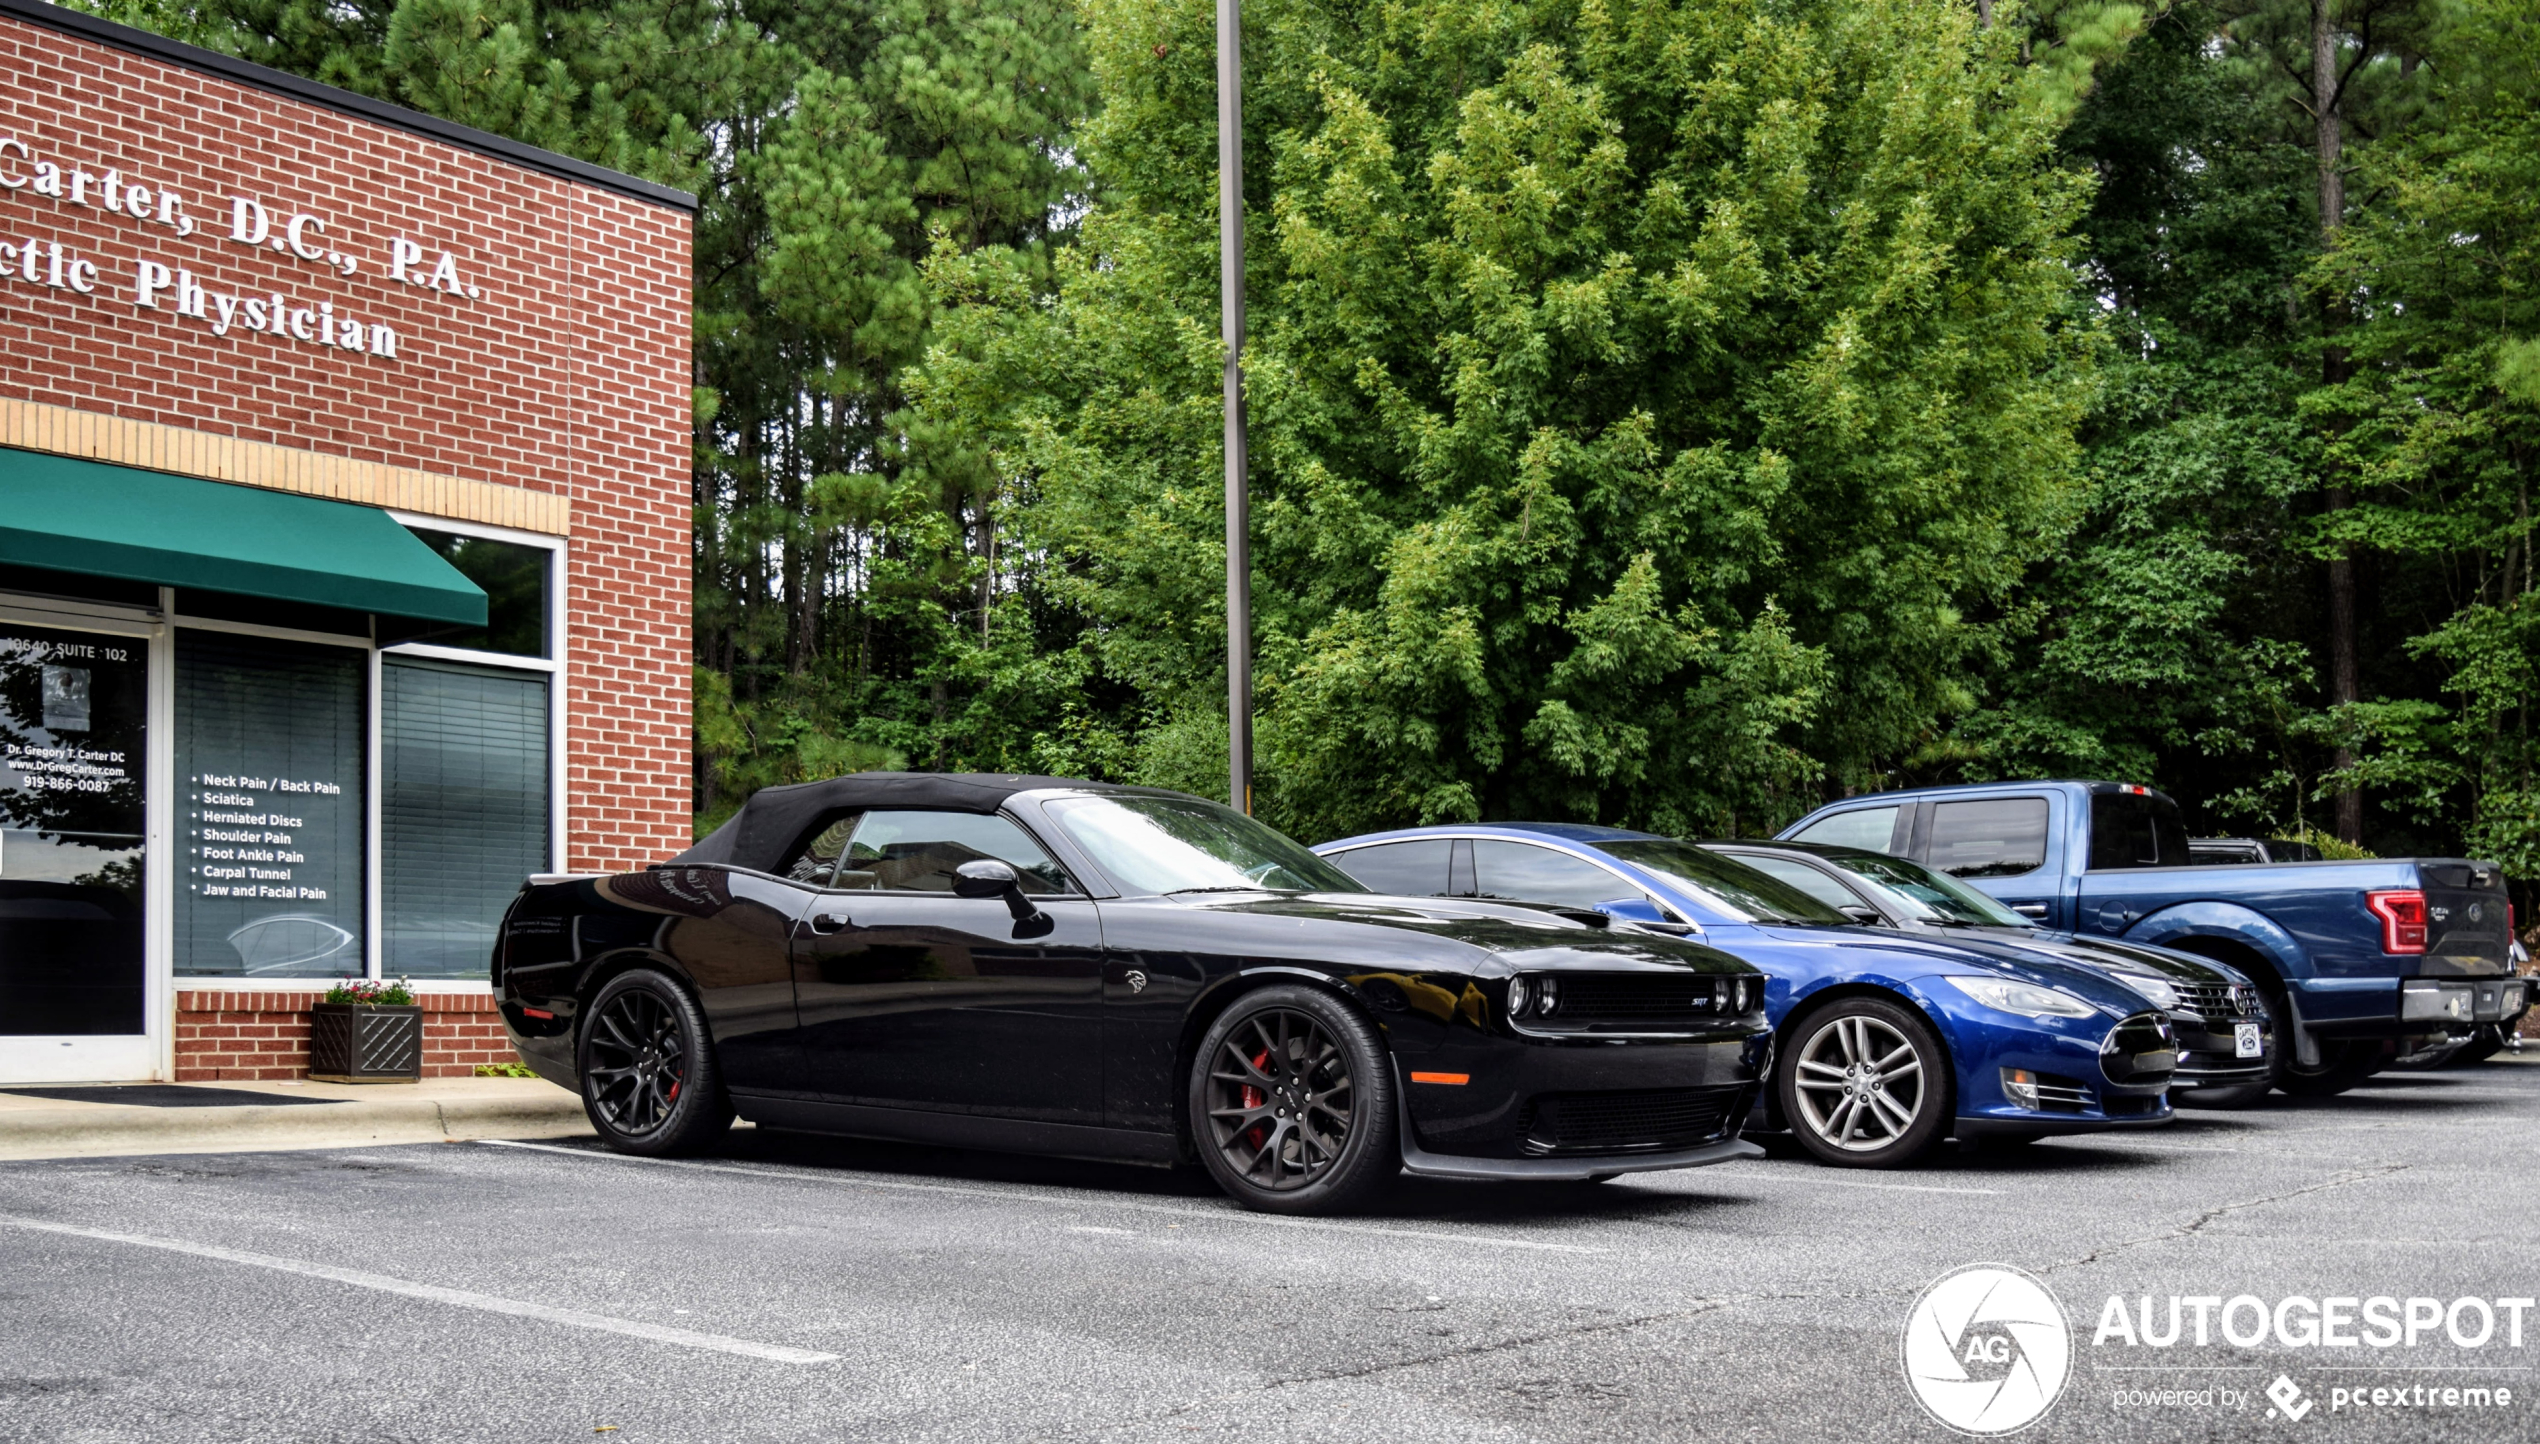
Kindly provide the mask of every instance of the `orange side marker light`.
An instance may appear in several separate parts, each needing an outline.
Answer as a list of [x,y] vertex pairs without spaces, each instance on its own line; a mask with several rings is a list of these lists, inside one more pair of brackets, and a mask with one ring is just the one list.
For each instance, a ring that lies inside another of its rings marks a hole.
[[1469,1083],[1471,1075],[1463,1073],[1431,1072],[1415,1071],[1409,1074],[1411,1082],[1418,1083],[1462,1086]]

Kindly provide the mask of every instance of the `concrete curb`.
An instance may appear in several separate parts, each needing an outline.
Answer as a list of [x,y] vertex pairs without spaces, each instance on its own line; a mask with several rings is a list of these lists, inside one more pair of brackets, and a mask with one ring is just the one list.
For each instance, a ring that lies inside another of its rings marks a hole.
[[334,1148],[491,1138],[557,1138],[591,1133],[580,1098],[559,1089],[551,1097],[361,1099],[323,1104],[182,1108],[74,1105],[0,1111],[0,1160]]

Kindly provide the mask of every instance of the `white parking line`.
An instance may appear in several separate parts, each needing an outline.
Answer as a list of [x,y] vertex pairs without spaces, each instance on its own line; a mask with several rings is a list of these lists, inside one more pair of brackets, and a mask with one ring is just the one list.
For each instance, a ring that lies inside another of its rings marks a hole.
[[1230,1206],[1222,1209],[1189,1208],[1119,1199],[1053,1195],[1027,1191],[912,1182],[843,1171],[738,1166],[681,1159],[663,1159],[512,1140],[474,1139],[482,1145],[555,1153],[593,1161],[654,1165],[698,1171],[728,1173],[768,1180],[827,1183],[892,1190],[953,1195],[1111,1212],[1137,1212],[1242,1225],[1258,1225],[1409,1238],[1464,1247],[1477,1246],[1586,1255],[1607,1254],[1605,1248],[1480,1234],[1447,1233],[1246,1212]]
[[396,1295],[643,1339],[650,1342],[740,1355],[774,1362],[802,1365],[835,1362],[840,1355],[673,1328],[443,1287],[377,1274],[188,1241],[108,1231],[50,1221],[0,1214],[0,1225],[102,1241],[146,1247],[322,1279]]

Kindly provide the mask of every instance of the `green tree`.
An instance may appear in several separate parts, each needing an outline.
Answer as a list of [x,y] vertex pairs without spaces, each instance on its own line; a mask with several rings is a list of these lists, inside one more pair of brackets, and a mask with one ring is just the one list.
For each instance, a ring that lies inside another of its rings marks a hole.
[[2439,688],[2354,704],[2338,722],[2350,733],[2354,781],[2387,790],[2413,821],[2454,824],[2477,854],[2502,859],[2518,877],[2540,876],[2540,797],[2530,713],[2540,621],[2532,576],[2532,485],[2540,454],[2540,17],[2510,0],[2459,0],[2435,40],[2430,121],[2366,152],[2360,175],[2375,198],[2315,270],[2316,283],[2351,309],[2350,366],[2305,403],[2334,441],[2333,462],[2353,479],[2354,505],[2333,518],[2322,539],[2390,559],[2403,584],[2385,589],[2411,631],[2404,650],[2436,670]]
[[[1248,288],[1263,810],[1306,835],[1412,819],[1538,814],[1701,830],[1768,826],[1829,788],[1875,784],[1970,704],[1969,670],[1995,643],[1994,613],[2074,505],[2071,428],[2088,392],[2088,344],[2063,311],[2087,181],[2053,156],[2058,110],[2024,77],[2018,36],[1955,9],[1894,1],[1284,4],[1247,12]],[[931,274],[948,306],[914,413],[1036,497],[1017,544],[1047,559],[1041,587],[1077,616],[1085,680],[1041,754],[1213,790],[1223,755],[1210,9],[1095,1],[1086,14],[1103,104],[1083,151],[1106,188],[1046,305],[1026,273],[994,257],[941,252]]]
[[2294,411],[2312,373],[2311,320],[2299,304],[2301,271],[2317,253],[2310,158],[2286,122],[2285,80],[2274,58],[2228,41],[2228,10],[2194,2],[2168,10],[2099,78],[2061,143],[2100,180],[2085,224],[2090,254],[2075,301],[2102,315],[2109,339],[2098,395],[2082,430],[2090,489],[2073,531],[2024,584],[1984,706],[1960,721],[1944,776],[2084,775],[2165,781],[2195,799],[2222,799],[2262,820],[2296,826],[2325,759],[2313,756],[2318,577],[2300,532],[2316,491],[2317,445]]

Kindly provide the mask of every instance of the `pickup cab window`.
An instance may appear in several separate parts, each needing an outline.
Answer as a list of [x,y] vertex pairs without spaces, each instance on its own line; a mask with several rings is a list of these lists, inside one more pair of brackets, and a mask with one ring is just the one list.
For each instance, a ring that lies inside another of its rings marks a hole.
[[2045,798],[1995,798],[1941,802],[1933,807],[1925,861],[1931,868],[1962,878],[2010,877],[2030,872],[2045,862],[2049,809]]
[[2167,797],[2130,793],[2094,794],[2091,799],[2091,841],[2088,867],[2093,871],[2188,865],[2193,861],[2186,829],[2176,803]]
[[1890,805],[1841,812],[1820,820],[1796,836],[1795,840],[1812,844],[1850,847],[1867,851],[1890,852],[1897,850],[1892,844],[1900,807]]

